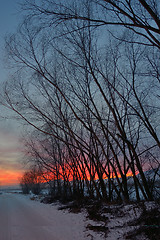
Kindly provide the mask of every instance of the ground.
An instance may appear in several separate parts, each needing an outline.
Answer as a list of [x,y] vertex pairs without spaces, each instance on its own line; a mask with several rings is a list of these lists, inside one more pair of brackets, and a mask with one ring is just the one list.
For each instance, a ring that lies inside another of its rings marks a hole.
[[68,204],[60,204],[58,201],[51,204],[45,204],[40,202],[41,198],[33,196],[25,196],[21,194],[11,193],[0,194],[0,210],[1,214],[0,227],[0,235],[2,240],[75,240],[101,240],[105,239],[110,240],[123,240],[127,239],[142,240],[160,240],[160,219],[159,202],[147,202],[124,204],[114,204],[110,205],[106,203],[89,201],[84,203],[80,202],[72,202]]
[[[86,225],[87,230],[90,230],[89,234],[92,235],[94,240],[93,232],[98,234],[102,239],[113,240],[123,240],[127,239],[134,240],[160,240],[160,203],[152,201],[149,202],[143,201],[138,203],[113,204],[109,204],[100,202],[91,202],[87,204],[81,208],[79,204],[71,204],[71,206],[67,205],[71,212],[78,212],[83,212],[87,218]],[[60,208],[63,209],[63,207]]]

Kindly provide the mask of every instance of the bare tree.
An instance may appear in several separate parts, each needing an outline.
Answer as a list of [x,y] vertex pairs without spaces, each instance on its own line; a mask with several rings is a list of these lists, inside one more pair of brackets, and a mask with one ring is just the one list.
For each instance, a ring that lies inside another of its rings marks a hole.
[[[53,0],[41,1],[37,4],[36,2],[26,0],[24,5],[23,3],[21,8],[30,12],[30,18],[37,16],[39,20],[43,23],[43,27],[48,27],[49,24],[56,27],[58,23],[65,23],[66,21],[73,22],[82,21],[87,23],[82,27],[87,27],[89,26],[94,28],[106,26],[118,26],[122,30],[124,26],[128,30],[133,31],[138,37],[135,42],[149,46],[154,46],[160,49],[160,42],[159,38],[160,30],[160,18],[159,14],[160,8],[159,2],[156,0],[152,1],[142,0],[129,1],[125,0],[118,1],[110,0],[101,0],[99,1],[95,0],[71,1],[57,1]],[[125,40],[132,43],[132,39],[127,39]],[[76,24],[74,31],[75,31],[79,28]],[[67,27],[65,32],[63,32],[63,35],[67,34]],[[46,21],[45,15],[48,19]],[[92,8],[92,12],[90,11]],[[124,42],[124,35],[123,40]]]
[[33,192],[31,193],[38,195],[41,191],[42,187],[41,184],[43,179],[42,176],[42,172],[41,172],[35,168],[34,169],[26,171],[23,175],[20,181],[20,184],[22,188],[22,190],[24,194],[28,194],[31,190]]
[[[32,1],[28,1],[22,6],[28,11],[24,21],[17,33],[6,39],[6,46],[11,62],[16,68],[15,78],[4,86],[4,93],[3,104],[17,113],[20,118],[36,129],[38,138],[28,143],[34,162],[52,176],[54,180],[54,187],[58,187],[58,193],[65,193],[69,190],[72,195],[79,193],[84,196],[84,182],[85,182],[89,196],[110,201],[116,199],[128,201],[130,199],[128,186],[129,174],[132,178],[137,200],[141,200],[141,196],[147,200],[153,200],[153,194],[144,172],[149,158],[145,161],[145,155],[160,146],[159,137],[159,127],[156,122],[159,118],[158,110],[155,98],[157,102],[160,98],[151,94],[156,92],[155,83],[159,84],[159,63],[151,60],[148,53],[150,49],[159,56],[159,17],[157,11],[159,4],[151,6],[147,1],[82,1],[83,8],[78,9],[80,2],[71,5],[67,2],[41,1],[39,5]],[[120,26],[119,31],[124,27],[133,33],[126,36],[117,35],[118,41],[110,35],[106,37],[106,25],[113,25]],[[159,162],[153,153],[154,165],[157,169]],[[110,41],[110,45],[103,43],[106,38]],[[99,35],[101,26],[103,36]]]

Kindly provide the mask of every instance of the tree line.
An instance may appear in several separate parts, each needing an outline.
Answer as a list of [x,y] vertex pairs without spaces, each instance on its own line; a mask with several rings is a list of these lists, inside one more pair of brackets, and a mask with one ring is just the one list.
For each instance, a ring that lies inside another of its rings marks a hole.
[[[14,66],[15,72],[3,88],[3,104],[17,113],[21,120],[28,124],[29,136],[25,138],[26,154],[26,160],[29,161],[33,172],[38,171],[45,181],[49,184],[52,195],[62,198],[83,198],[87,196],[111,202],[116,200],[123,201],[131,201],[133,192],[137,201],[142,199],[152,200],[160,196],[158,187],[160,162],[159,157],[160,142],[159,137],[160,69],[160,18],[159,14],[160,6],[158,1],[137,0],[133,1],[122,0],[118,1],[106,0],[60,1],[48,0],[36,2],[27,0],[20,4],[24,14],[24,20],[18,29],[16,33],[6,38],[6,51],[10,66]],[[152,169],[152,180],[146,176],[145,171]],[[27,173],[23,177],[21,183],[24,187],[25,181],[31,173]]]

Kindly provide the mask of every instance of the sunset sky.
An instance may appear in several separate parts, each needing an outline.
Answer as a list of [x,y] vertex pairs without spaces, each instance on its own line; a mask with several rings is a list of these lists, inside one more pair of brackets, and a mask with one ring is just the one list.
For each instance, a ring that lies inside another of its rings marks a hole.
[[9,185],[17,185],[22,173],[23,169],[23,165],[21,165],[22,158],[22,154],[21,151],[22,151],[20,143],[18,138],[18,134],[14,133],[14,131],[10,130],[10,132],[6,130],[2,130],[1,128],[0,137],[0,186]]
[[[0,105],[0,187],[8,185],[8,186],[15,185],[19,184],[19,179],[23,171],[23,165],[21,164],[22,154],[22,147],[20,144],[21,127],[16,120],[12,120],[11,117],[12,113]],[[0,80],[0,86],[7,79],[10,73],[5,65],[4,60],[4,39],[5,35],[13,32],[18,24],[20,19],[20,15],[18,14],[17,7],[17,1],[11,0],[1,0],[0,17],[0,46],[1,50],[0,59],[0,73],[1,71]]]

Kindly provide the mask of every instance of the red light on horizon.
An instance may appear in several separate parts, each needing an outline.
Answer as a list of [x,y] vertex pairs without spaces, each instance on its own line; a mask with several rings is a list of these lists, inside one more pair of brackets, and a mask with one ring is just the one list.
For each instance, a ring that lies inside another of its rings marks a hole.
[[18,185],[19,183],[19,179],[22,177],[23,173],[15,170],[1,170],[0,177],[0,186],[7,186]]

